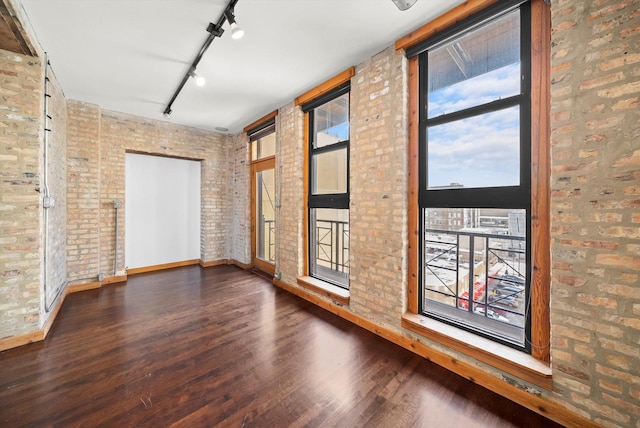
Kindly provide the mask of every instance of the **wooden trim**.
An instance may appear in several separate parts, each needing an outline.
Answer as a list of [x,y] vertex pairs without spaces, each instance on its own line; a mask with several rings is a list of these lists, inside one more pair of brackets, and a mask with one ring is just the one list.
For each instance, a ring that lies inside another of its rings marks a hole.
[[185,261],[161,264],[144,267],[129,269],[127,269],[127,275],[134,275],[144,273],[151,272],[168,269],[199,264],[199,259],[194,259],[192,260],[187,260]]
[[310,127],[309,120],[309,114],[305,112],[303,123],[304,142],[303,145],[303,194],[302,198],[303,202],[303,220],[302,225],[303,229],[302,234],[303,256],[303,275],[309,275],[309,205],[308,201],[309,189],[309,147],[310,143],[309,138]]
[[250,181],[251,179],[250,188],[250,224],[251,240],[250,247],[251,255],[251,259],[254,263],[256,259],[256,253],[257,249],[256,242],[256,223],[257,213],[255,199],[256,201],[256,170],[257,166],[252,163],[250,167]]
[[127,275],[123,275],[121,276],[117,276],[107,277],[102,281],[102,285],[114,283],[125,282],[127,281]]
[[94,289],[101,288],[102,284],[100,281],[93,281],[91,282],[78,284],[70,285],[67,286],[67,294],[84,291]]
[[256,259],[253,260],[253,268],[261,271],[268,274],[271,277],[273,277],[275,273],[275,264],[262,260],[256,258]]
[[206,268],[206,267],[210,267],[229,264],[229,261],[226,259],[221,259],[217,260],[207,261],[206,262],[202,260],[199,261],[200,266]]
[[273,169],[275,178],[276,168],[275,156],[271,157],[255,161],[251,164],[250,181],[251,179],[250,192],[250,207],[251,211],[250,215],[251,239],[251,256],[252,266],[271,274],[272,276],[275,272],[275,265],[271,263],[261,260],[256,257],[257,248],[256,247],[256,234],[257,218],[256,197],[257,193],[256,184],[256,173],[258,172]]
[[295,105],[298,106],[305,104],[313,100],[347,82],[355,75],[355,67],[351,67],[323,83],[299,96],[295,100]]
[[45,336],[44,330],[41,329],[36,331],[17,336],[10,337],[6,338],[0,340],[0,351],[3,351],[14,348],[44,340]]
[[396,50],[404,50],[423,41],[437,33],[447,28],[452,26],[470,16],[497,2],[497,0],[468,0],[463,3],[401,38],[395,42],[395,46]]
[[356,314],[345,308],[304,290],[274,278],[273,284],[361,327],[408,350],[465,378],[546,417],[566,426],[576,427],[595,428],[599,425],[567,409],[560,404],[543,397],[528,392],[490,374],[473,365],[466,363],[417,341],[389,329],[376,324]]
[[202,158],[183,156],[172,155],[159,153],[151,151],[140,150],[130,149],[126,149],[125,152],[127,154],[137,154],[156,157],[173,159],[186,160],[198,162],[206,161]]
[[418,313],[418,288],[419,284],[418,275],[420,239],[419,210],[418,202],[419,188],[419,98],[419,74],[418,59],[415,57],[408,60],[408,66],[409,116],[408,161],[408,271],[407,302],[407,311],[414,313]]
[[339,287],[309,276],[302,276],[297,278],[297,283],[301,286],[331,299],[339,304],[347,306],[349,305],[350,295],[348,290],[342,289]]
[[553,388],[551,368],[530,355],[497,343],[490,340],[420,315],[407,313],[402,317],[402,326],[407,329],[433,340],[450,348],[526,381],[549,390]]
[[247,270],[252,268],[253,267],[252,264],[248,263],[243,263],[237,260],[232,260],[234,259],[230,260],[227,260],[227,265],[234,265],[240,268]]
[[532,318],[531,339],[531,355],[538,359],[550,363],[550,274],[551,267],[550,248],[550,117],[550,32],[551,28],[550,7],[542,0],[533,0],[531,4],[531,65],[531,142],[532,160],[531,164],[532,182],[531,196],[532,226],[532,255],[533,271],[531,283],[531,314]]
[[42,332],[42,340],[44,340],[48,334],[56,319],[61,309],[66,298],[67,294],[69,294],[68,285],[60,296],[58,303],[52,311],[50,311],[49,316],[46,321],[41,330]]
[[247,133],[252,130],[258,128],[268,122],[274,119],[278,114],[278,110],[274,110],[274,111],[248,125],[243,128],[243,133]]
[[41,341],[45,339],[49,332],[58,315],[66,297],[69,292],[68,285],[61,294],[55,307],[51,312],[47,320],[41,329],[21,335],[0,339],[0,351],[2,351]]

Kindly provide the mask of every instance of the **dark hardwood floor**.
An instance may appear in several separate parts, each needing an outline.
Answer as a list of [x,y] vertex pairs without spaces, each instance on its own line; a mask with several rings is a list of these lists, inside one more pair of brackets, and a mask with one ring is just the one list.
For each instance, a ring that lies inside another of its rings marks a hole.
[[118,427],[167,426],[202,427],[304,427],[531,427],[558,426],[546,419],[272,285],[268,280],[228,265],[205,269],[196,266],[131,276],[127,283],[68,295],[47,340],[0,353],[0,426]]

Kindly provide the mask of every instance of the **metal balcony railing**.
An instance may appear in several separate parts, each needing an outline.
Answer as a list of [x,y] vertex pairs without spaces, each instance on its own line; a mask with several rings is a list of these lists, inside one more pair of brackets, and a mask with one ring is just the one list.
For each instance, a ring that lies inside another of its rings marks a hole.
[[259,254],[259,257],[264,260],[275,263],[275,229],[276,227],[275,220],[267,220],[263,217],[259,225],[259,232],[264,239],[263,244],[264,246],[262,250],[265,254]]
[[315,234],[315,249],[316,263],[320,266],[348,275],[349,271],[349,223],[344,221],[322,220],[317,220]]
[[503,235],[478,232],[427,229],[425,233],[424,254],[424,295],[427,300],[436,301],[455,308],[459,311],[494,319],[519,327],[524,327],[526,304],[525,300],[528,295],[528,286],[526,282],[527,263],[526,258],[526,238],[522,236]]

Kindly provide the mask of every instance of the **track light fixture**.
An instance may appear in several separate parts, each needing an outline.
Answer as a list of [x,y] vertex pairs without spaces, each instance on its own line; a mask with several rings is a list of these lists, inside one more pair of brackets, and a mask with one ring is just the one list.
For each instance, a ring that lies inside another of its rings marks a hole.
[[415,4],[417,0],[392,0],[394,4],[398,7],[399,10],[403,11],[408,9]]
[[236,22],[235,17],[232,11],[228,8],[224,11],[224,13],[226,18],[230,24],[231,32],[231,37],[236,40],[242,38],[244,34],[244,30],[240,27],[238,25]]
[[203,77],[196,74],[194,69],[191,69],[189,72],[189,76],[193,78],[194,78],[196,85],[200,87],[204,86],[206,83],[206,79]]
[[172,106],[187,81],[190,77],[194,78],[197,85],[202,87],[205,83],[205,79],[201,76],[197,76],[195,72],[197,66],[212,42],[217,37],[221,37],[224,32],[222,27],[228,19],[231,29],[231,38],[238,39],[244,35],[244,31],[237,25],[233,12],[238,0],[230,0],[224,11],[216,23],[209,23],[207,30],[209,34],[196,57],[190,66],[166,107],[163,113],[167,118],[172,112]]

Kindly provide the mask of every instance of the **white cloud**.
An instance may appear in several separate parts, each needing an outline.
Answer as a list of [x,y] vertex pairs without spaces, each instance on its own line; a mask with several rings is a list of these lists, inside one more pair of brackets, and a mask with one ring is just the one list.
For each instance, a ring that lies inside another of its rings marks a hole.
[[454,182],[460,183],[467,187],[503,186],[519,184],[519,108],[510,108],[463,120],[429,128],[428,145],[428,174],[429,186],[444,186]]

